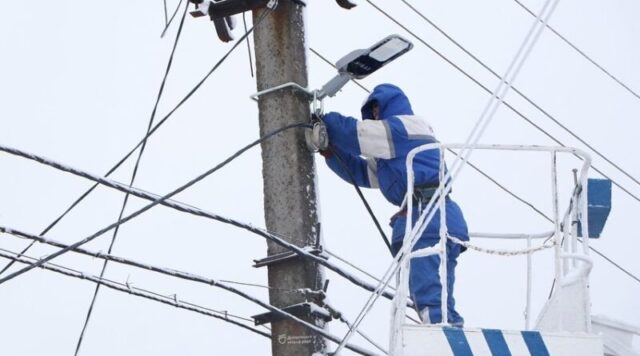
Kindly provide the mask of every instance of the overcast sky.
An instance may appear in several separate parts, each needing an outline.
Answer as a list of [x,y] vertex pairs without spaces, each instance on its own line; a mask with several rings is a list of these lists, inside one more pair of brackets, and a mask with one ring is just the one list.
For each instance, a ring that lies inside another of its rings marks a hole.
[[[4,2],[0,14],[0,144],[18,148],[102,175],[143,137],[178,26],[175,21],[164,38],[159,38],[165,23],[162,1],[94,2]],[[391,81],[404,89],[413,103],[414,111],[429,120],[442,143],[463,143],[490,95],[365,2],[348,12],[331,1],[313,1],[306,9],[308,46],[334,62],[353,49],[366,47],[389,34],[398,33],[413,41],[415,49],[361,83],[368,88]],[[241,45],[186,104],[150,139],[134,186],[160,194],[172,191],[258,137],[257,105],[248,98],[255,90],[246,45]],[[515,84],[529,98],[634,177],[640,177],[635,145],[640,139],[640,100],[600,71],[551,32],[544,32]],[[147,354],[164,355],[269,354],[269,340],[217,320],[103,288],[85,337],[81,355]],[[266,270],[252,268],[252,259],[264,257],[267,245],[262,238],[230,226],[159,207],[122,226],[113,254],[223,280],[266,284]],[[36,269],[0,286],[0,352],[4,355],[73,354],[95,284]],[[640,93],[639,4],[631,0],[563,0],[550,20],[552,26],[632,89]],[[470,1],[415,1],[411,3],[496,72],[503,74],[534,19],[512,0]],[[468,327],[522,329],[527,263],[524,257],[496,257],[469,251],[460,257],[455,295]],[[0,224],[37,234],[93,183],[2,152],[0,156]],[[323,234],[327,249],[380,276],[392,260],[353,188],[340,180],[318,158],[317,165]],[[264,227],[260,150],[256,147],[220,171],[180,195],[177,199],[227,217]],[[471,232],[534,233],[552,230],[552,224],[472,170],[466,168],[454,186],[453,198],[463,207]],[[232,45],[220,42],[207,18],[187,18],[158,113],[163,118]],[[549,155],[476,152],[471,160],[495,179],[548,214],[552,214]],[[187,282],[111,263],[106,277],[209,307],[247,317],[265,310],[222,290]],[[593,313],[640,325],[640,284],[595,255],[591,281]],[[592,241],[593,246],[636,275],[640,274],[638,218],[640,203],[614,187],[612,213],[600,239]],[[70,244],[117,220],[123,194],[101,187],[47,235]],[[494,89],[498,81],[401,2],[375,2],[484,85]],[[505,107],[500,108],[481,143],[551,145],[555,143]],[[369,295],[328,271],[330,301],[353,320]],[[553,255],[547,251],[534,255],[533,314],[537,317],[552,284]],[[567,146],[586,148],[513,92],[506,101]],[[325,109],[356,116],[366,92],[350,83],[336,97],[325,101]],[[361,329],[386,345],[389,317],[389,302],[379,301]],[[309,86],[318,88],[334,75],[332,68],[309,51]],[[55,262],[98,275],[102,261],[68,253]],[[573,179],[571,170],[581,164],[569,155],[559,161],[563,211]],[[639,197],[640,186],[595,155],[594,165]],[[376,191],[364,192],[384,227],[395,209]],[[28,242],[2,234],[0,248],[18,251]],[[515,249],[525,244],[473,239],[475,245]],[[111,176],[118,181],[129,182],[133,160]],[[93,250],[107,250],[110,233],[85,246]],[[55,250],[39,245],[29,255],[38,258]],[[267,301],[265,288],[240,287]],[[334,320],[328,330],[342,336],[345,328]],[[528,0],[523,2],[536,12],[544,1]],[[128,213],[146,203],[131,198]],[[354,337],[354,342],[372,349],[365,341]],[[178,1],[168,0],[170,10]],[[233,33],[240,38],[242,27]]]

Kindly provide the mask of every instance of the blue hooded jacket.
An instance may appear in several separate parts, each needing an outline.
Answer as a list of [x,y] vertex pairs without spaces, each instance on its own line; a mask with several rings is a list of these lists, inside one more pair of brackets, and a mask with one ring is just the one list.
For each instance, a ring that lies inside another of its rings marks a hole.
[[[362,106],[362,121],[333,112],[327,114],[322,118],[326,125],[331,147],[337,154],[328,156],[326,161],[329,167],[345,181],[369,188],[379,188],[386,199],[396,206],[401,206],[407,190],[406,156],[412,149],[426,144],[438,142],[434,136],[433,130],[426,120],[414,115],[409,100],[399,87],[389,84],[383,84],[376,87]],[[432,185],[437,186],[439,179],[440,154],[438,149],[421,152],[415,157],[413,165],[416,186]],[[447,226],[450,234],[464,240],[468,240],[467,226],[461,211],[457,204],[447,197],[446,203],[447,217]],[[401,243],[404,232],[405,216],[397,215],[392,220],[394,245]],[[436,213],[421,238],[437,239],[439,235],[439,213]],[[373,116],[371,110],[373,101],[378,104],[380,111],[380,120],[370,120]],[[412,214],[415,218],[420,213],[416,211]]]

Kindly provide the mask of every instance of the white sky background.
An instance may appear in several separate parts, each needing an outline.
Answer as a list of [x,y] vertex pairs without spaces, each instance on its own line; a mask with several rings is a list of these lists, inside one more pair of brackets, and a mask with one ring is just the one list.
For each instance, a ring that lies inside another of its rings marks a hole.
[[[102,175],[137,143],[144,134],[177,29],[178,17],[164,39],[158,38],[164,23],[162,2],[136,1],[116,3],[35,1],[27,7],[17,2],[5,2],[0,13],[0,142]],[[414,50],[362,82],[368,89],[382,82],[393,82],[404,89],[412,101],[415,112],[429,119],[442,142],[463,142],[490,96],[367,4],[350,11],[340,9],[333,1],[316,1],[307,8],[307,36],[310,46],[334,62],[352,49],[366,47],[389,34],[398,32],[414,42]],[[258,136],[257,106],[247,97],[255,91],[255,79],[250,76],[246,45],[242,45],[209,80],[149,141],[135,186],[162,195],[215,165]],[[640,178],[640,168],[633,144],[639,141],[640,101],[599,71],[551,33],[545,31],[515,85],[556,118],[633,175]],[[83,346],[83,355],[148,354],[158,355],[269,354],[269,340],[217,320],[102,288]],[[221,279],[266,284],[266,270],[251,268],[252,260],[267,254],[264,239],[230,226],[158,207],[121,227],[114,254]],[[0,286],[0,352],[4,355],[73,354],[95,284],[37,269]],[[561,1],[550,24],[632,88],[640,92],[638,4],[630,0],[600,1]],[[411,2],[496,72],[503,73],[534,19],[511,0]],[[493,257],[470,251],[460,257],[455,295],[467,326],[521,329],[525,299],[525,257]],[[0,154],[0,224],[37,234],[93,183],[7,154]],[[336,178],[318,159],[318,170],[323,234],[327,248],[375,274],[381,275],[392,260],[352,187]],[[263,226],[260,150],[256,147],[219,172],[180,195],[177,199],[231,218]],[[463,208],[472,232],[538,232],[550,230],[551,224],[468,168],[455,184],[453,196]],[[209,20],[188,17],[155,122],[176,104],[232,45],[219,42]],[[551,214],[548,156],[475,153],[471,160],[522,197]],[[105,276],[197,303],[247,317],[264,311],[260,308],[224,291],[111,263]],[[640,325],[640,285],[595,255],[591,282],[593,312]],[[640,204],[614,187],[612,212],[602,238],[592,245],[634,273],[640,274],[636,220]],[[124,195],[101,187],[47,235],[71,244],[116,220]],[[491,89],[498,81],[424,22],[400,2],[376,2]],[[552,145],[551,141],[507,109],[501,107],[483,139],[483,143]],[[353,320],[369,294],[327,271],[331,302]],[[534,256],[534,316],[543,304],[551,284],[552,256],[547,252]],[[335,98],[325,101],[325,108],[357,116],[366,93],[351,83]],[[512,92],[506,100],[569,146],[583,147]],[[386,344],[389,302],[380,301],[361,329]],[[309,52],[310,87],[319,87],[335,73],[332,68]],[[103,262],[70,253],[54,261],[97,275]],[[395,210],[377,191],[364,192],[384,227]],[[594,155],[594,164],[639,196],[640,187]],[[566,157],[560,164],[564,205],[576,160]],[[0,239],[0,248],[20,250],[28,243],[4,234]],[[120,182],[129,182],[133,159],[112,176]],[[511,248],[524,248],[524,243],[497,243],[475,239],[477,245]],[[110,233],[86,245],[92,250],[107,250]],[[29,255],[38,257],[55,251],[39,245]],[[329,331],[343,336],[345,329],[334,320]],[[132,198],[126,211],[131,212],[146,203]],[[241,288],[268,300],[264,289]],[[524,2],[536,12],[542,0]],[[365,341],[353,340],[372,350]]]

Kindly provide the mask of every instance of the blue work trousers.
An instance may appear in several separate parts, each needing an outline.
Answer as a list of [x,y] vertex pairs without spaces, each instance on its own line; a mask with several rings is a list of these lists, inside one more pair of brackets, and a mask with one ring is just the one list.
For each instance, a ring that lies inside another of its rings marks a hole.
[[[431,256],[421,257],[412,259],[411,264],[409,289],[411,297],[416,305],[416,308],[423,319],[423,323],[433,324],[442,322],[441,303],[441,286],[439,274],[440,258],[437,254]],[[457,264],[457,259],[461,252],[462,247],[448,240],[447,245],[447,279],[448,297],[447,301],[448,313],[448,323],[454,326],[463,326],[464,320],[455,309],[454,289],[455,277],[455,268]],[[423,237],[416,244],[413,249],[414,251],[423,248],[433,246],[440,242],[437,238]],[[392,246],[392,251],[395,256],[402,246],[402,241],[396,241]]]
[[[440,309],[441,292],[440,277],[438,271],[440,267],[440,255],[415,258],[411,260],[411,272],[409,276],[409,291],[419,313],[427,307],[428,311],[423,319],[427,323],[433,324],[442,322],[442,313]],[[447,240],[447,288],[448,294],[447,303],[449,324],[461,327],[464,321],[455,308],[455,300],[453,296],[453,286],[455,282],[455,272],[458,258],[464,247]],[[447,218],[447,229],[450,234],[464,241],[470,240],[467,230],[467,226],[459,206],[447,196],[446,204]],[[416,250],[435,245],[440,242],[440,212],[437,210],[413,249]],[[391,249],[394,257],[402,246],[407,220],[406,211],[401,211],[390,219],[393,230]],[[412,217],[414,225],[420,213],[419,208],[414,206]]]

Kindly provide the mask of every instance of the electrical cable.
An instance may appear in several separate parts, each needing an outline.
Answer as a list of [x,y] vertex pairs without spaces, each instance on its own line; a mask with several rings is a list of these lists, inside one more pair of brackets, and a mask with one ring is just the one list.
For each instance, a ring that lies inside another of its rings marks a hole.
[[[347,265],[377,282],[378,282],[382,281],[377,277],[361,268],[357,266],[351,262],[337,255],[330,251],[325,248],[324,251],[325,252],[330,256],[334,258]],[[389,289],[394,290],[396,289],[392,286],[389,286]]]
[[[169,20],[167,21],[165,26],[162,32],[160,37],[163,38],[174,19],[177,14],[178,11],[183,0],[180,0],[173,13]],[[166,10],[166,3],[165,5],[165,12]],[[187,0],[187,4],[188,2],[188,0]]]
[[334,149],[330,147],[330,151],[336,156],[337,160],[340,164],[345,172],[346,171],[351,181],[351,182],[369,214],[370,215],[384,242],[390,253],[393,254],[390,242],[388,238],[382,228],[379,222],[359,187],[356,183],[355,179],[351,171],[344,161],[340,154]]
[[[251,320],[223,312],[214,310],[192,303],[181,301],[176,297],[167,296],[140,288],[131,286],[129,283],[122,283],[99,277],[86,274],[82,272],[63,266],[51,263],[47,263],[37,267],[72,277],[90,281],[102,285],[111,289],[158,302],[212,317],[238,326],[250,331],[266,337],[271,338],[270,334],[252,327],[228,318],[233,317],[242,320]],[[24,264],[31,265],[38,259],[0,248],[0,257],[12,260]]]
[[[147,264],[111,255],[111,253],[104,254],[102,251],[96,252],[77,247],[73,251],[84,255],[100,259],[104,261],[111,261],[151,271],[156,272],[191,281],[192,280],[183,276],[191,276],[191,273],[178,271],[169,268],[159,267],[152,267]],[[23,239],[28,239],[34,242],[37,242],[51,246],[60,248],[64,248],[68,246],[67,244],[51,239],[42,236],[38,236],[6,227],[0,226],[0,233],[8,234]],[[218,282],[269,289],[283,290],[289,292],[299,292],[299,290],[284,290],[254,283],[250,283],[227,280],[218,280]],[[220,314],[225,314],[242,320],[254,322],[254,320],[241,317],[222,311],[217,311],[209,309]],[[101,280],[106,278],[100,277]],[[200,277],[204,279],[206,277]],[[264,327],[269,328],[263,325]]]
[[255,283],[243,282],[228,280],[218,280],[221,282],[231,284],[246,286],[251,287],[260,288],[269,290],[273,290],[288,293],[297,293],[300,291],[297,289],[289,289],[270,287],[271,286]]
[[298,123],[285,126],[279,129],[273,131],[261,137],[243,148],[219,164],[202,174],[164,196],[157,198],[151,203],[119,220],[73,244],[69,247],[58,251],[51,254],[32,265],[23,268],[6,276],[0,277],[0,284],[4,283],[26,272],[67,252],[73,248],[79,247],[91,241],[105,233],[129,221],[150,209],[185,190],[218,170],[252,147],[273,136],[281,132],[292,128],[301,127],[309,127],[309,124],[302,124]]
[[[187,1],[176,35],[175,39],[164,74],[155,102],[149,121],[146,133],[147,135],[153,126],[154,121],[158,107],[160,101],[165,87],[167,78],[171,69],[176,49],[179,42],[188,10],[189,2]],[[85,320],[78,339],[74,356],[78,355],[88,326],[90,321],[99,292],[101,284],[96,284],[93,296],[87,312]],[[129,185],[129,187],[132,187],[136,179],[140,163],[146,147],[147,140],[145,140],[141,146],[134,166]],[[121,209],[119,213],[118,220],[122,219],[129,200],[130,194],[126,193],[124,197]],[[108,249],[107,253],[111,253],[118,235],[119,230],[119,226],[116,226],[113,233]],[[102,267],[99,278],[103,278],[107,267],[108,261],[104,261]]]
[[[246,39],[248,54],[249,63],[251,76],[253,78],[254,76],[251,47],[250,44],[249,39],[247,36]],[[242,15],[243,22],[245,31],[245,33],[248,32],[247,24],[246,19],[246,15],[245,17],[246,12],[243,12]]]
[[[545,25],[550,31],[556,35],[568,45],[590,62],[625,89],[634,96],[640,100],[640,95],[638,94],[625,84],[619,79],[612,74],[601,65],[599,64],[584,52],[548,24]],[[518,0],[513,0],[520,6],[529,13],[533,15],[533,12]]]
[[[637,184],[640,185],[640,181],[603,154],[597,149],[583,139],[563,124],[514,86],[511,88],[524,99],[557,125],[608,163]],[[445,37],[457,47],[469,56],[498,79],[502,79],[499,74],[474,55],[427,17],[413,6],[405,0],[401,0],[403,3]],[[557,143],[561,144],[560,142],[556,141]],[[513,0],[517,2],[519,0]]]
[[[93,181],[105,186],[124,192],[128,192],[137,197],[151,201],[160,201],[162,205],[185,213],[210,219],[231,225],[251,232],[294,252],[300,256],[310,259],[326,267],[356,285],[361,287],[366,290],[371,291],[375,290],[374,286],[352,275],[322,258],[311,253],[306,250],[286,241],[287,237],[283,235],[257,228],[252,225],[235,220],[223,217],[174,200],[167,200],[161,201],[163,197],[135,188],[130,188],[126,185],[73,168],[53,161],[49,159],[12,148],[7,147],[0,144],[0,150],[10,154],[31,160],[65,172],[73,174]],[[384,291],[382,295],[389,300],[393,300],[394,294],[388,291]],[[311,124],[300,124],[301,126],[309,128]],[[412,306],[412,302],[408,302],[408,306]]]
[[[621,266],[605,255],[601,252],[589,245],[589,249],[593,251],[601,257],[626,274],[633,279],[639,283],[640,283],[640,278]],[[582,242],[580,238],[579,240]]]
[[[156,266],[146,263],[140,262],[101,251],[97,252],[78,247],[71,249],[71,251],[105,261],[109,261],[141,269],[166,275],[180,279],[219,287],[226,290],[226,284],[232,284],[265,288],[270,289],[277,289],[271,287],[250,283],[239,282],[226,280],[217,280],[187,272],[165,267]],[[12,235],[19,238],[26,239],[59,248],[68,248],[69,245],[53,239],[35,235],[4,226],[0,226],[0,233]],[[296,290],[287,290],[293,292],[299,292]],[[101,280],[105,277],[99,277]]]
[[[148,134],[144,136],[141,140],[103,176],[108,177],[114,172],[152,135],[189,99],[220,66],[247,36],[262,22],[270,9],[268,8],[261,13],[257,22],[249,31],[242,36],[212,68],[187,94],[181,101],[150,130]],[[50,224],[44,230],[41,235],[45,234],[55,226],[81,202],[99,186],[97,182],[79,197],[59,216]],[[1,275],[10,268],[13,262],[9,262],[0,272]],[[25,254],[31,246],[30,244],[23,251]]]
[[[428,48],[438,56],[457,70],[489,94],[492,94],[492,91],[481,83],[479,81],[449,59],[404,25],[385,11],[379,7],[370,0],[364,0],[386,17],[404,30]],[[566,147],[563,143],[523,114],[506,101],[502,101],[502,104],[508,108],[517,115],[526,121],[546,136],[561,146]],[[624,187],[615,180],[610,177],[596,167],[592,165],[592,169],[600,174],[604,177],[612,181],[613,184],[635,200],[640,202],[640,198]]]
[[[188,273],[174,270],[168,268],[158,267],[138,262],[109,254],[105,254],[101,252],[94,252],[80,248],[78,248],[73,251],[86,255],[102,259],[106,261],[112,261],[168,275],[175,277],[192,281],[197,280],[209,285],[215,285],[205,277],[202,277]],[[4,227],[0,227],[0,232],[11,234],[18,237],[30,239],[56,247],[65,247],[66,245],[51,239],[47,239]],[[271,287],[248,283],[230,281],[218,280],[218,282],[254,286],[271,289]],[[332,314],[337,315],[338,319],[349,326],[349,322],[344,318],[343,314],[339,312],[334,308],[330,307]],[[359,332],[359,334],[377,348],[386,354],[387,352],[364,333]],[[215,311],[215,313],[226,315],[229,313],[220,311]],[[98,280],[105,281],[105,277],[97,277]],[[235,316],[238,318],[247,321],[253,320]],[[128,289],[132,288],[128,284]],[[7,250],[0,249],[2,252]]]
[[[271,290],[283,290],[285,289],[276,288],[256,283],[241,282],[228,280],[218,280],[221,282],[238,285],[253,287]],[[289,291],[293,291],[291,290],[286,290]]]
[[167,25],[168,21],[168,13],[167,4],[167,0],[163,0],[164,8],[164,14],[165,26]]
[[[287,318],[315,331],[334,342],[339,343],[339,338],[310,323],[303,320],[279,308],[275,307],[252,296],[240,290],[213,279],[194,274],[134,261],[133,260],[100,252],[94,252],[70,245],[64,244],[60,242],[36,236],[10,228],[0,226],[0,232],[34,240],[54,246],[61,247],[80,253],[94,257],[136,267],[155,272],[186,280],[200,283],[217,287],[242,297],[247,300],[259,305],[280,316]],[[364,351],[356,346],[351,346],[351,350],[364,355],[371,355],[372,353]],[[40,259],[30,265],[36,267],[46,266],[41,262],[45,259]],[[103,279],[98,277],[99,280]]]
[[[277,289],[270,287],[252,283],[248,283],[225,280],[215,280],[191,273],[164,267],[157,266],[114,255],[109,252],[105,253],[101,251],[97,252],[78,247],[71,250],[80,254],[100,259],[106,262],[110,261],[134,267],[141,269],[166,275],[184,280],[197,282],[215,286],[220,287],[224,289],[225,284],[233,284],[247,286],[259,287],[269,289]],[[0,226],[0,233],[8,234],[23,239],[27,239],[58,248],[67,248],[69,245],[53,239],[34,235],[4,226]],[[296,290],[287,290],[293,292],[299,292]],[[102,280],[105,277],[98,277]],[[217,283],[223,283],[218,286]]]
[[[96,257],[108,258],[126,264],[136,265],[138,267],[152,270],[157,272],[174,276],[181,278],[214,286],[225,290],[242,297],[282,317],[286,318],[304,326],[314,331],[335,343],[339,343],[340,339],[336,336],[329,333],[315,325],[305,321],[294,315],[251,296],[235,288],[226,285],[212,279],[191,274],[138,263],[131,260],[101,253],[96,253]],[[35,259],[35,262],[28,262],[23,258],[15,257],[16,260],[27,264],[31,267],[30,269],[38,267],[47,269],[51,269],[51,263],[43,260],[47,258]],[[361,355],[376,355],[355,345],[348,345],[347,348]],[[20,234],[25,237],[29,235],[8,228],[0,227],[0,232],[4,232],[12,234]],[[93,281],[101,281],[101,279],[93,276],[90,276],[80,272],[80,276]],[[4,250],[0,248],[0,257],[14,258],[2,252]],[[71,249],[73,245],[66,247]],[[264,332],[255,330],[260,333]]]
[[[497,186],[502,190],[517,200],[528,206],[537,213],[548,221],[553,223],[553,219],[552,219],[547,215],[531,203],[527,201],[523,198],[514,193],[492,177],[472,163],[467,160],[467,164],[480,174],[486,178]],[[446,150],[448,151],[457,157],[459,155],[453,149],[449,148]]]
[[[375,276],[347,260],[330,251],[325,248],[324,251],[330,256],[342,262],[356,270],[361,273],[362,273],[377,282],[381,282],[381,279]],[[410,316],[406,315],[407,318],[417,324],[421,324],[421,322]],[[392,286],[388,286],[389,289],[395,292],[395,288]],[[414,311],[416,309],[410,308]]]
[[[347,327],[351,327],[351,323],[344,317],[344,314],[329,304],[324,300],[322,300],[321,306],[328,311],[332,318],[340,321],[346,325]],[[356,332],[363,337],[369,343],[385,354],[388,354],[388,351],[383,347],[377,343],[371,338],[359,330]]]

